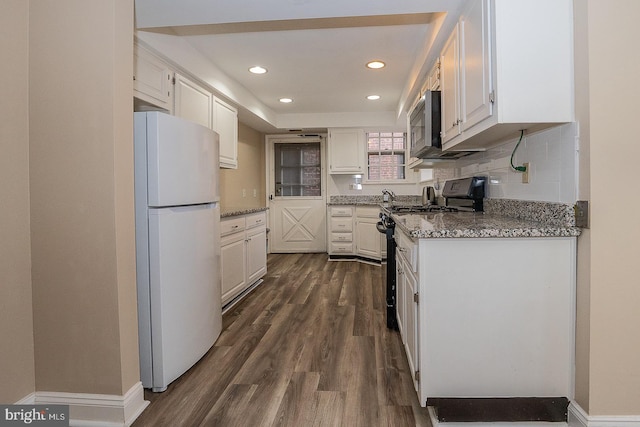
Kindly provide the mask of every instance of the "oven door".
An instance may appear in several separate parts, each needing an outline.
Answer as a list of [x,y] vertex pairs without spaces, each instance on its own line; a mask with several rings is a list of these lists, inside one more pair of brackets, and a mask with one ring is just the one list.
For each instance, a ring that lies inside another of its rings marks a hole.
[[378,231],[386,235],[387,253],[386,276],[384,280],[383,286],[385,286],[387,309],[386,319],[387,327],[390,329],[398,330],[396,314],[396,243],[394,238],[395,224],[389,217],[385,216],[376,225]]

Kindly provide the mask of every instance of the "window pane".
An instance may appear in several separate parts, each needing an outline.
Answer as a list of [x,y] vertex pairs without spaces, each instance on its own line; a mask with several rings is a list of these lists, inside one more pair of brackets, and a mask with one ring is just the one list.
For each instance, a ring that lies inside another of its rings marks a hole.
[[405,178],[405,157],[407,146],[405,132],[372,132],[367,133],[368,149],[368,180],[401,180]]
[[316,167],[304,167],[303,170],[303,178],[302,183],[306,185],[319,185],[321,179],[320,172],[320,168]]
[[303,156],[303,164],[306,165],[319,165],[320,163],[320,154],[319,150],[306,148],[302,152]]
[[392,150],[393,146],[393,139],[389,137],[385,138],[380,138],[380,149],[383,150]]
[[369,168],[369,173],[368,178],[372,180],[380,180],[380,168],[378,167],[373,166]]
[[282,169],[282,182],[284,185],[299,184],[300,182],[300,176],[299,169],[295,168],[288,167]]
[[277,143],[275,146],[275,187],[277,196],[321,196],[321,175],[320,142],[314,143]]

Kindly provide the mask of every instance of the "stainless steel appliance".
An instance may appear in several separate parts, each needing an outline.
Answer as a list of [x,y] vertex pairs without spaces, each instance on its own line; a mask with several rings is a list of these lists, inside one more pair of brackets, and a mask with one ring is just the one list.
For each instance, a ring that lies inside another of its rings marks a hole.
[[435,204],[436,200],[435,191],[434,187],[429,186],[425,186],[424,188],[423,186],[422,197],[422,205],[424,206],[428,206],[434,204]]
[[387,327],[391,329],[398,329],[396,314],[396,245],[394,236],[396,224],[392,216],[394,214],[398,215],[411,213],[418,214],[426,214],[436,212],[483,212],[483,200],[485,196],[486,177],[477,176],[474,177],[450,180],[445,183],[443,190],[443,196],[445,200],[445,205],[439,205],[432,203],[424,204],[424,195],[431,191],[423,189],[423,205],[390,204],[380,216],[380,220],[377,224],[378,231],[386,235],[387,251],[387,260],[386,277]]
[[411,157],[416,157],[422,159],[456,159],[472,153],[468,152],[452,151],[443,152],[441,140],[441,91],[426,91],[409,114],[409,123],[410,151]]

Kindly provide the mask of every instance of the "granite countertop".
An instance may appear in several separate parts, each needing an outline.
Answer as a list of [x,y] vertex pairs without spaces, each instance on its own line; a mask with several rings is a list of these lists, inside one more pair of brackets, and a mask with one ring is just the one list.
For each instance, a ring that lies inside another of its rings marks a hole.
[[221,209],[221,218],[237,216],[254,213],[265,211],[269,208],[266,207],[253,207],[249,208],[245,207],[244,208],[240,207],[225,207]]
[[[362,205],[377,206],[383,204],[383,195],[334,195],[329,197],[329,201],[326,204],[330,206],[335,205]],[[410,205],[414,205],[421,204],[421,196],[405,195],[396,196],[394,203],[398,204],[398,203]]]
[[508,200],[495,200],[485,199],[485,212],[442,212],[395,214],[391,215],[398,227],[413,238],[508,238],[531,237],[575,237],[580,235],[580,228],[575,226],[575,216],[571,205],[559,203],[514,201]]
[[395,221],[397,226],[413,238],[477,238],[496,237],[500,238],[519,237],[565,237],[578,236],[580,232],[579,228],[558,225],[479,212],[440,212],[438,213],[414,214],[393,214],[392,217]]

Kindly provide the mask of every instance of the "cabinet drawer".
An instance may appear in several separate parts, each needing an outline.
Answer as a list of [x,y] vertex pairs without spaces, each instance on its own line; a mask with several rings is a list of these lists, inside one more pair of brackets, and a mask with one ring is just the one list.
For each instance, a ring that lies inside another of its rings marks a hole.
[[248,229],[260,226],[266,225],[266,216],[265,212],[258,212],[260,213],[251,214],[246,216],[246,228]]
[[334,233],[331,233],[331,241],[334,242],[352,242],[353,240],[353,233],[349,232],[341,233],[332,232]]
[[240,231],[243,231],[245,228],[245,216],[239,217],[234,217],[227,219],[223,219],[220,224],[220,232],[221,236],[223,236]]
[[418,268],[418,249],[417,244],[410,239],[407,235],[400,231],[396,227],[396,233],[395,231],[394,236],[397,246],[397,250],[400,256],[402,256],[410,267],[413,272],[416,273]]
[[353,215],[353,207],[351,206],[333,206],[330,210],[330,216],[335,217],[344,217],[349,216],[349,217]]
[[379,207],[369,206],[357,206],[356,209],[356,216],[360,218],[379,218],[380,214],[380,209]]
[[333,232],[353,232],[353,222],[351,217],[331,217],[331,226],[330,230]]
[[353,244],[351,243],[343,243],[331,242],[331,253],[334,254],[349,254],[353,253]]

